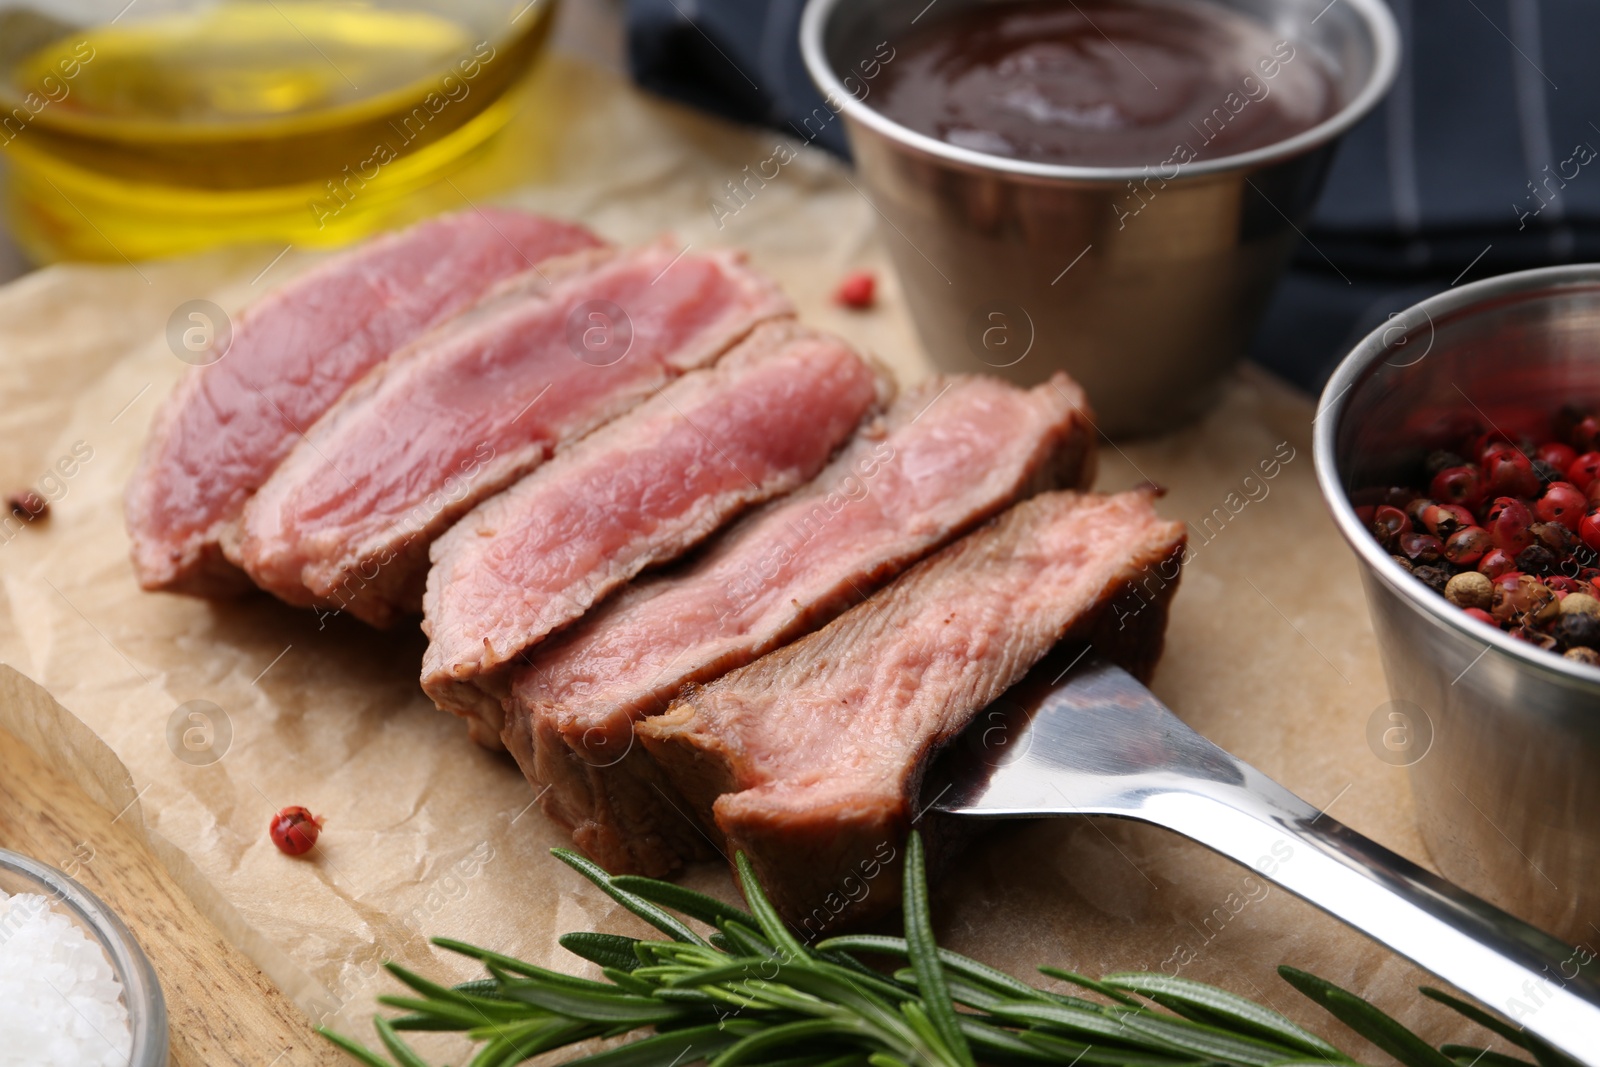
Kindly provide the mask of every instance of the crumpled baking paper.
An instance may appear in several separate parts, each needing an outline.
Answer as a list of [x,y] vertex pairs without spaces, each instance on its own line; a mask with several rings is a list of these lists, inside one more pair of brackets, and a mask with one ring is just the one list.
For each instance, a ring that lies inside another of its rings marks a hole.
[[[458,981],[474,968],[425,944],[427,935],[449,935],[560,968],[586,968],[554,943],[562,931],[637,930],[637,923],[546,852],[564,842],[511,762],[471,745],[458,721],[433,709],[416,685],[423,638],[410,624],[390,634],[288,608],[264,596],[218,604],[138,590],[129,565],[119,497],[158,402],[186,370],[165,336],[177,306],[201,298],[234,312],[316,258],[271,247],[234,249],[174,262],[46,268],[0,291],[0,486],[32,486],[53,502],[50,519],[0,537],[0,722],[56,760],[110,808],[133,805],[154,847],[211,918],[312,1016],[365,1034],[374,996],[394,986],[378,967],[385,958]],[[1160,510],[1190,523],[1192,547],[1154,689],[1195,728],[1361,831],[1424,863],[1404,775],[1368,749],[1366,722],[1387,699],[1353,559],[1325,514],[1312,474],[1309,401],[1257,374],[1245,373],[1205,422],[1159,440],[1103,450],[1101,489],[1151,480],[1169,488]],[[1048,963],[1091,974],[1135,968],[1185,974],[1261,1000],[1358,1049],[1366,1048],[1275,977],[1278,962],[1300,965],[1365,994],[1434,1041],[1485,1038],[1413,992],[1421,972],[1250,872],[1161,830],[1109,820],[1072,819],[994,826],[934,892],[942,942],[1021,975]],[[739,129],[647,99],[607,73],[554,56],[529,86],[531,104],[498,144],[496,166],[533,177],[497,200],[577,218],[617,242],[641,241],[669,229],[688,247],[742,246],[793,295],[808,322],[843,334],[911,380],[928,373],[874,227],[874,207],[835,161],[777,134]],[[267,840],[268,816],[294,803],[327,817],[321,844],[308,860],[287,860]],[[846,311],[829,298],[846,271],[874,269],[881,294],[873,311]],[[707,864],[688,873],[689,884],[731,894],[725,867]],[[462,178],[463,200],[482,190]]]

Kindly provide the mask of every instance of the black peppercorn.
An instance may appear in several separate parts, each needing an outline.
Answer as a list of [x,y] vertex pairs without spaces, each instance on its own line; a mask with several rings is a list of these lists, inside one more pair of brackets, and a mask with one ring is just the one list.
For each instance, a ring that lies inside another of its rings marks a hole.
[[1558,564],[1558,556],[1540,544],[1534,544],[1525,549],[1516,556],[1516,566],[1521,572],[1542,576],[1549,575]]
[[1415,577],[1422,581],[1436,592],[1443,593],[1451,575],[1448,569],[1438,566],[1424,565],[1414,567],[1412,572]]
[[1581,613],[1563,614],[1557,620],[1550,633],[1563,648],[1583,647],[1592,648],[1600,648],[1600,617]]
[[1536,543],[1547,549],[1559,559],[1565,558],[1572,553],[1574,546],[1579,543],[1573,532],[1565,526],[1556,522],[1535,522],[1529,529]]
[[1429,481],[1442,470],[1454,467],[1467,465],[1467,461],[1457,453],[1446,450],[1435,450],[1426,457],[1424,464],[1426,476]]
[[1565,473],[1541,460],[1535,459],[1531,463],[1532,470],[1538,478],[1541,492],[1549,487],[1550,483],[1566,480]]

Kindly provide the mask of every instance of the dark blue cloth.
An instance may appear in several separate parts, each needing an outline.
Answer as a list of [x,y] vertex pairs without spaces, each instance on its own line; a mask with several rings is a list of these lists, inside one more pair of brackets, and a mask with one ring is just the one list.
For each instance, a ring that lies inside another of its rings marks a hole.
[[[1281,284],[1253,346],[1252,357],[1308,390],[1317,390],[1347,349],[1364,334],[1413,302],[1455,284],[1527,267],[1600,258],[1600,35],[1600,5],[1593,0],[1390,0],[1403,34],[1404,67],[1389,98],[1345,138],[1291,272]],[[795,122],[821,104],[799,57],[797,24],[803,0],[628,0],[629,50],[634,77],[646,89],[737,119],[797,132]],[[841,125],[830,124],[815,143],[847,156]]]

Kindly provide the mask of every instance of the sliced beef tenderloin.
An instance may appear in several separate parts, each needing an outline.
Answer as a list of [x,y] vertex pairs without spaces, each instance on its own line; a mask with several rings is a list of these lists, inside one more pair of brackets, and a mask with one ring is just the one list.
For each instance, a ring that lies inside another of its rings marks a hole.
[[1092,483],[1094,439],[1082,392],[1063,375],[1028,392],[987,376],[934,379],[909,392],[811,484],[751,515],[719,538],[702,558],[636,584],[539,648],[516,674],[504,740],[542,795],[546,813],[573,832],[575,843],[611,870],[663,875],[706,850],[706,839],[632,732],[638,719],[660,713],[685,685],[711,680],[821,626],[922,557],[1035,491]]
[[538,467],[554,452],[636,405],[681,373],[709,364],[762,321],[789,315],[792,307],[772,283],[746,267],[736,252],[688,253],[664,241],[528,281],[526,299],[507,294],[454,320],[384,362],[351,390],[316,423],[247,505],[237,538],[224,538],[223,548],[261,587],[293,603],[346,612],[380,627],[420,610],[430,543],[461,515]]
[[547,635],[571,622],[645,568],[677,558],[748,506],[781,494],[813,478],[862,422],[892,394],[891,380],[837,339],[784,320],[760,327],[713,367],[683,376],[637,407],[566,450],[509,489],[483,502],[434,543],[424,602],[424,628],[430,638],[422,669],[422,686],[440,707],[468,718],[475,740],[497,749],[510,668]]
[[1159,653],[1168,600],[1175,587],[1184,540],[1183,526],[1158,518],[1145,491],[1106,496],[1061,492],[1036,496],[918,565],[890,586],[818,631],[677,700],[665,714],[643,721],[638,736],[689,804],[725,842],[727,854],[746,852],[783,915],[809,934],[867,921],[896,906],[898,877],[884,874],[870,894],[835,908],[846,881],[874,862],[900,855],[928,760],[1061,641],[1084,640],[1143,675]]
[[496,285],[553,257],[602,244],[582,226],[518,212],[491,209],[439,217],[329,258],[250,305],[232,324],[231,341],[220,361],[191,369],[162,405],[126,493],[125,511],[135,572],[143,587],[217,597],[249,589],[249,580],[219,550],[219,538],[308,427],[374,364],[475,302]]

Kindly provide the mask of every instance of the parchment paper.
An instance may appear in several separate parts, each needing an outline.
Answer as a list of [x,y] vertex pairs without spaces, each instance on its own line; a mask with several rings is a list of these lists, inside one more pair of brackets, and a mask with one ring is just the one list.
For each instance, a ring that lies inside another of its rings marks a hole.
[[[64,764],[109,806],[127,810],[206,911],[309,1013],[363,1033],[374,995],[391,987],[377,963],[392,958],[429,973],[463,976],[472,970],[426,946],[424,935],[447,934],[555,966],[582,969],[554,943],[565,930],[637,928],[545,850],[566,840],[530,803],[534,794],[511,763],[474,747],[456,720],[434,710],[416,686],[423,639],[412,627],[381,635],[345,619],[328,624],[264,597],[217,605],[138,590],[128,564],[119,497],[156,404],[185,370],[161,335],[179,303],[203,297],[233,311],[315,259],[309,254],[251,247],[171,263],[45,269],[0,291],[0,486],[36,485],[55,498],[51,517],[0,542],[0,660],[0,722]],[[1102,489],[1150,479],[1171,488],[1160,510],[1190,522],[1195,552],[1177,599],[1156,691],[1199,730],[1354,827],[1423,862],[1403,772],[1378,760],[1364,741],[1368,717],[1387,700],[1353,560],[1322,511],[1309,457],[1310,402],[1259,375],[1243,375],[1205,423],[1160,441],[1104,450]],[[1433,1040],[1485,1038],[1414,994],[1420,973],[1245,870],[1161,831],[1110,821],[1081,819],[995,828],[935,893],[944,943],[1020,974],[1046,962],[1084,972],[1166,968],[1258,998],[1359,1049],[1359,1043],[1279,981],[1272,968],[1289,961],[1368,995]],[[579,218],[615,241],[639,241],[669,228],[694,247],[740,244],[793,295],[810,323],[842,333],[912,380],[927,372],[873,228],[874,209],[833,161],[769,133],[739,130],[646,99],[605,73],[555,58],[538,75],[530,108],[497,147],[499,167],[535,177],[500,200]],[[327,816],[322,845],[308,862],[279,856],[265,833],[270,814],[294,802]],[[862,265],[878,271],[880,302],[870,313],[836,309],[827,298],[843,272]],[[782,146],[797,155],[732,213],[726,187]],[[687,876],[696,887],[731,894],[725,868],[708,864]],[[194,700],[216,705],[207,725],[175,710]],[[485,191],[463,178],[462,197]]]

